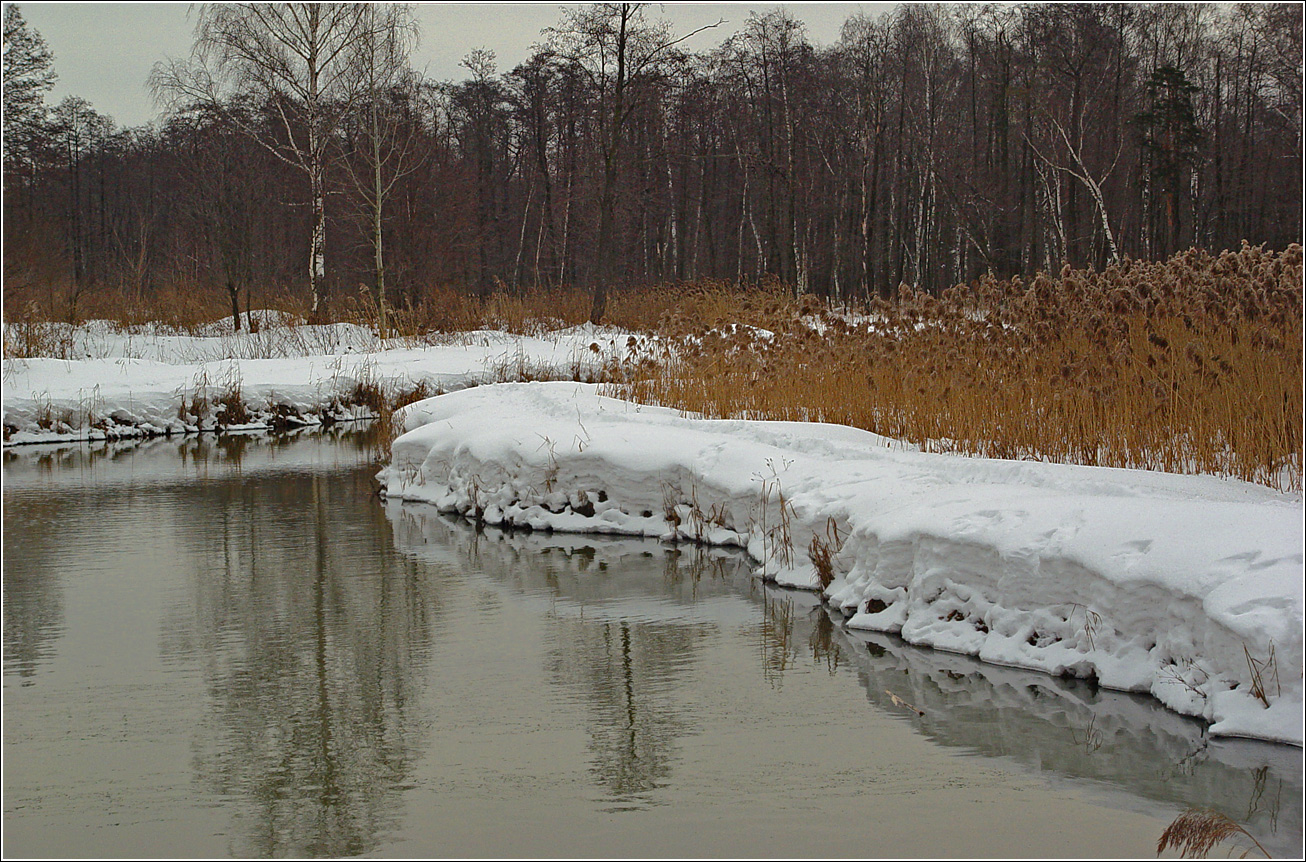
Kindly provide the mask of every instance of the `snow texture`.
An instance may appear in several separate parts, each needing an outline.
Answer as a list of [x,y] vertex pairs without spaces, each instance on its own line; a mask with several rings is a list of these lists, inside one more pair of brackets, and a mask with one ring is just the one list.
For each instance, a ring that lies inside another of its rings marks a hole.
[[[628,333],[585,326],[534,337],[487,331],[464,333],[449,344],[406,346],[380,342],[364,328],[346,324],[266,328],[258,333],[183,336],[148,331],[125,333],[95,322],[65,332],[65,354],[82,357],[74,360],[47,358],[5,359],[2,366],[4,445],[145,437],[222,429],[226,431],[306,426],[370,416],[372,411],[350,399],[359,384],[376,384],[393,393],[425,384],[430,392],[443,392],[500,380],[551,378],[592,379],[603,364],[626,355]],[[236,392],[249,414],[244,422],[232,422],[221,401]]]
[[530,529],[631,535],[743,548],[759,563],[758,574],[786,585],[822,590],[826,601],[845,612],[849,628],[894,633],[911,643],[979,657],[989,663],[1089,679],[1108,689],[1150,693],[1170,709],[1209,721],[1212,735],[1249,737],[1303,745],[1303,507],[1301,499],[1258,486],[1219,478],[930,454],[862,430],[824,424],[703,419],[601,396],[596,385],[556,382],[498,385],[460,391],[409,405],[382,482],[390,498],[424,502],[487,524]]

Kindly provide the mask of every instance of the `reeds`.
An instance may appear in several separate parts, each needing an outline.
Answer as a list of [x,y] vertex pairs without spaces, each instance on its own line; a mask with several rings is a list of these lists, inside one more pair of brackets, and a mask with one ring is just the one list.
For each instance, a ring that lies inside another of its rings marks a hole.
[[[1057,278],[1041,274],[1030,282],[985,279],[932,296],[902,288],[895,302],[876,301],[866,317],[833,313],[806,296],[801,303],[775,291],[757,293],[730,314],[699,298],[695,334],[637,370],[619,391],[631,400],[672,406],[714,417],[820,421],[852,425],[937,450],[995,457],[1226,475],[1286,490],[1302,489],[1302,249],[1297,244],[1278,254],[1247,246],[1216,256],[1193,250],[1161,263],[1128,262],[1102,271],[1064,269]],[[688,332],[687,316],[680,312],[663,327],[669,335]]]
[[[1190,808],[1174,820],[1166,829],[1158,841],[1157,856],[1168,849],[1173,848],[1186,858],[1205,858],[1216,845],[1232,840],[1239,841],[1246,839],[1267,858],[1271,856],[1265,849],[1246,829],[1227,816],[1211,809]],[[1251,846],[1244,847],[1243,858],[1250,852]]]
[[[210,335],[215,323],[231,321],[230,297],[224,289],[184,286],[141,297],[106,288],[84,293],[73,311],[59,291],[42,291],[19,285],[4,291],[5,357],[55,356],[72,359],[71,327],[95,319],[123,331],[145,327],[174,334]],[[387,335],[416,341],[486,329],[534,336],[588,322],[592,295],[584,289],[512,290],[504,287],[484,297],[445,286],[431,286],[392,297],[386,307]],[[614,292],[609,298],[605,324],[632,331],[690,332],[702,320],[732,322],[754,310],[758,293],[741,291],[726,282],[704,281],[686,285],[662,285]],[[284,289],[261,289],[252,301],[258,311],[271,311],[283,335],[293,338],[295,330],[309,323],[350,323],[380,332],[381,310],[374,292],[362,285],[356,290],[330,295],[312,320],[306,298]]]

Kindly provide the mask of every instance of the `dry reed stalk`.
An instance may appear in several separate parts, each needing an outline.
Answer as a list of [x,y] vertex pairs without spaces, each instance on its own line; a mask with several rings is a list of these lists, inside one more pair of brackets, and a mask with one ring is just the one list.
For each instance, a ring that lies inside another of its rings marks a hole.
[[[1193,251],[1159,264],[1130,263],[1101,272],[1064,270],[1058,278],[1039,276],[1029,285],[988,279],[931,297],[905,291],[896,303],[877,303],[871,320],[849,320],[763,295],[740,308],[766,335],[744,328],[698,329],[672,360],[635,374],[624,391],[628,397],[716,416],[839,422],[920,443],[929,449],[1087,464],[1226,475],[1291,491],[1302,488],[1302,251],[1298,245],[1276,255],[1246,246],[1216,257]],[[686,332],[678,318],[667,327],[670,334]],[[700,297],[700,314],[712,308]]]
[[[1225,815],[1210,809],[1190,808],[1172,822],[1161,835],[1157,847],[1157,855],[1173,847],[1184,858],[1205,858],[1214,847],[1224,842],[1241,836],[1247,839],[1267,858],[1271,858],[1269,853],[1246,829]],[[1252,848],[1248,846],[1242,855],[1244,859]]]

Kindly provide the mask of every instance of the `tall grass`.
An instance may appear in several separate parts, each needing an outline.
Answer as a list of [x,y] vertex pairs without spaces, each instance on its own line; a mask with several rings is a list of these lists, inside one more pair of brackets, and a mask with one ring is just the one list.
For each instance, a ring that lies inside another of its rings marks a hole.
[[[660,337],[629,339],[635,353],[609,391],[634,400],[671,406],[712,416],[820,421],[854,425],[929,448],[997,457],[1228,475],[1286,490],[1302,490],[1302,381],[1303,251],[1298,244],[1278,253],[1245,245],[1217,256],[1194,250],[1157,263],[1129,261],[1101,272],[1069,269],[1029,281],[986,278],[931,296],[903,287],[893,302],[877,301],[862,314],[836,313],[815,297],[796,299],[776,282],[749,287],[709,281],[612,292],[605,322],[626,330]],[[531,336],[582,324],[589,318],[590,296],[585,290],[499,291],[484,299],[441,286],[404,294],[386,314],[395,335],[421,343],[484,328]],[[102,319],[125,328],[148,323],[195,335],[230,313],[225,291],[178,290],[141,305],[108,291],[85,294],[78,304],[80,319]],[[38,295],[5,290],[5,356],[70,355],[72,337]],[[320,337],[296,336],[295,320],[307,322],[306,305],[289,293],[263,291],[255,304],[284,313],[276,344],[243,346],[261,356],[299,355],[321,348]],[[331,296],[326,319],[376,329],[381,314],[370,291]]]
[[[1157,856],[1169,849],[1177,850],[1183,858],[1205,858],[1217,846],[1231,841],[1230,854],[1239,843],[1249,842],[1266,858],[1270,858],[1270,854],[1250,832],[1226,815],[1210,809],[1189,808],[1175,819],[1166,829],[1158,841]],[[1241,858],[1246,858],[1252,847],[1243,845]]]
[[[59,291],[39,291],[21,285],[5,289],[3,310],[11,351],[31,356],[52,349],[51,334],[67,331],[51,324],[73,326],[96,319],[123,330],[143,327],[189,335],[212,334],[214,322],[230,321],[231,305],[226,290],[189,286],[140,297],[109,289],[85,292],[72,312]],[[588,322],[592,295],[580,288],[516,291],[505,288],[483,297],[443,285],[408,291],[397,303],[392,296],[387,311],[389,327],[397,337],[413,339],[491,329],[517,334],[536,335]],[[615,292],[610,296],[605,323],[625,330],[648,331],[706,313],[710,316],[725,314],[743,293],[724,282],[704,281],[689,285],[668,285]],[[381,313],[375,295],[363,285],[354,291],[342,291],[328,297],[316,318],[311,318],[306,298],[284,289],[261,289],[252,302],[257,310],[276,312],[275,318],[288,324],[349,323],[377,330]],[[242,311],[247,300],[242,294]]]
[[[618,391],[632,400],[672,406],[710,416],[837,422],[916,442],[933,451],[956,451],[996,457],[1227,475],[1287,490],[1302,489],[1302,248],[1295,244],[1280,254],[1249,246],[1217,256],[1193,250],[1161,263],[1130,262],[1101,271],[1063,269],[1058,277],[1040,275],[1030,282],[987,278],[934,297],[903,288],[895,302],[877,301],[866,318],[834,314],[809,298],[797,303],[778,292],[755,293],[742,305],[715,311],[719,296],[705,294],[690,313],[703,321],[681,347],[639,367]],[[669,332],[685,331],[687,318],[679,316],[669,322]],[[725,326],[727,320],[748,321],[752,327]]]

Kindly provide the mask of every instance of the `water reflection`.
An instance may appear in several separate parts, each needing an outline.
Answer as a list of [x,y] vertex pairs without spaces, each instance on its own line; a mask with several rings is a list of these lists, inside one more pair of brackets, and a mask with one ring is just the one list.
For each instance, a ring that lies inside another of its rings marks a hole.
[[[439,609],[426,574],[391,553],[381,510],[372,506],[372,523],[359,523],[360,512],[341,501],[359,498],[359,490],[320,476],[292,476],[256,493],[237,483],[224,484],[223,526],[208,539],[220,542],[224,577],[196,579],[198,614],[195,629],[204,647],[205,674],[213,707],[196,748],[196,774],[216,792],[244,797],[247,847],[238,848],[239,855],[355,855],[375,848],[378,834],[396,821],[399,790],[421,740],[420,724],[412,713]],[[217,557],[218,547],[199,550]]]
[[45,500],[35,500],[20,513],[8,504],[4,508],[3,524],[5,567],[3,582],[3,667],[5,675],[17,674],[26,686],[34,684],[37,667],[51,656],[54,642],[62,631],[64,614],[62,593],[59,587],[61,564],[61,529],[75,528],[77,519],[58,498]]
[[696,641],[707,635],[702,625],[592,621],[577,617],[556,620],[558,645],[545,660],[555,684],[569,687],[587,703],[591,776],[611,800],[610,812],[657,803],[652,793],[671,776],[677,738],[691,731],[692,725],[666,690],[675,685],[684,663],[694,660]]
[[799,658],[799,645],[794,636],[794,628],[797,616],[795,609],[794,596],[780,592],[773,594],[764,594],[762,620],[757,626],[755,635],[760,663],[764,677],[773,687],[780,688],[783,683],[784,674]]
[[[441,608],[428,572],[394,552],[385,515],[372,498],[372,469],[362,458],[369,440],[339,436],[306,449],[266,436],[176,440],[58,450],[6,459],[5,554],[5,671],[40,680],[41,659],[60,636],[59,611],[67,577],[96,559],[130,555],[130,545],[151,545],[166,564],[155,582],[183,581],[179,598],[167,603],[158,650],[164,666],[184,675],[198,666],[207,703],[192,741],[193,781],[231,803],[235,824],[228,851],[237,856],[343,856],[369,852],[400,815],[400,796],[425,733],[416,712]],[[305,468],[325,458],[363,466],[332,474]],[[130,537],[107,525],[138,524]]]
[[[558,644],[546,659],[554,680],[583,694],[589,706],[593,777],[617,807],[657,804],[656,788],[675,779],[677,741],[694,732],[698,716],[670,694],[710,640],[724,628],[743,632],[753,646],[761,675],[776,689],[795,669],[823,668],[829,675],[854,674],[871,706],[900,717],[935,742],[970,754],[1011,760],[1050,780],[1126,789],[1158,811],[1195,806],[1215,808],[1243,824],[1274,852],[1300,855],[1303,783],[1299,750],[1249,741],[1208,739],[1201,723],[1175,715],[1149,698],[1101,690],[1085,682],[984,664],[968,657],[913,647],[887,635],[849,632],[838,615],[819,605],[812,594],[760,588],[748,575],[749,562],[732,554],[594,537],[479,531],[419,506],[388,506],[399,550],[431,559],[452,553],[462,566],[484,574],[522,599],[548,598]],[[716,602],[711,620],[698,621],[694,609]]]
[[660,803],[655,791],[673,778],[679,740],[696,733],[696,715],[683,701],[682,693],[706,645],[718,635],[721,621],[741,622],[754,616],[751,604],[739,592],[740,579],[747,579],[749,563],[739,555],[694,549],[688,551],[637,540],[593,540],[589,537],[479,531],[419,508],[388,505],[400,549],[426,559],[441,559],[451,552],[464,569],[479,572],[520,598],[534,598],[547,605],[553,645],[544,659],[550,680],[586,706],[591,777],[604,796],[604,811],[638,810]]
[[[937,743],[986,756],[1010,758],[1046,775],[1090,780],[1123,787],[1149,799],[1177,806],[1212,808],[1240,822],[1274,853],[1299,857],[1302,848],[1303,790],[1301,753],[1298,749],[1246,740],[1207,737],[1204,724],[1168,711],[1151,698],[1100,689],[1083,680],[1062,680],[1035,673],[985,664],[970,657],[913,647],[890,635],[843,630],[835,613],[822,608],[817,613],[844,642],[871,703],[886,710],[897,710]],[[923,711],[918,717],[902,709],[894,697]]]
[[808,639],[808,644],[814,662],[824,665],[831,675],[835,675],[839,668],[847,663],[844,647],[843,631],[829,614],[811,613],[816,622]]
[[[205,439],[49,450],[5,459],[5,818],[24,832],[21,855],[165,855],[183,848],[245,856],[419,855],[460,834],[459,855],[486,854],[510,815],[543,833],[619,827],[621,836],[704,819],[774,839],[757,814],[792,816],[775,831],[792,833],[847,801],[849,823],[872,797],[882,815],[898,784],[932,788],[965,772],[983,755],[1083,794],[1086,788],[1166,821],[1189,804],[1213,807],[1246,824],[1273,853],[1299,856],[1302,824],[1300,751],[1204,738],[1202,727],[1138,698],[910,646],[890,637],[851,634],[810,595],[765,588],[750,576],[751,562],[731,552],[591,537],[479,531],[420,507],[376,502],[366,440],[329,437],[300,443],[252,436],[237,446]],[[965,759],[907,747],[896,762],[876,734],[910,728]],[[125,808],[141,823],[135,845],[117,828]],[[67,834],[84,842],[46,853],[41,842]],[[556,845],[504,844],[513,856]],[[758,765],[750,755],[775,744],[776,756]],[[926,842],[901,851],[929,855],[941,845]],[[922,755],[935,764],[907,776]]]

